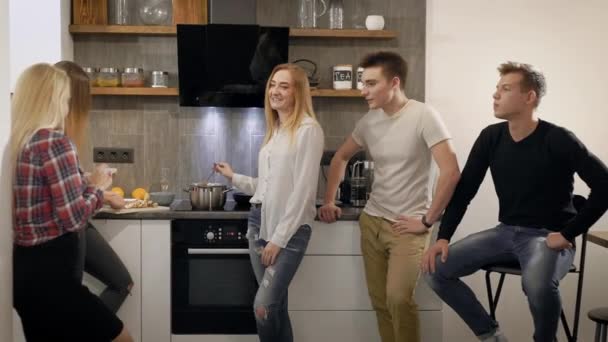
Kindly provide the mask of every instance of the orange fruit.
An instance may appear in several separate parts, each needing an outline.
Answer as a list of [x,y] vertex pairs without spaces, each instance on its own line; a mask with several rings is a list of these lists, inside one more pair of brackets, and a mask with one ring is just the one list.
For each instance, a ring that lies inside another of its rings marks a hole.
[[132,191],[131,196],[136,199],[142,200],[144,199],[147,192],[145,189],[141,188],[136,188],[136,189]]
[[124,190],[120,187],[114,187],[110,190],[113,192],[124,198],[124,194],[125,196]]

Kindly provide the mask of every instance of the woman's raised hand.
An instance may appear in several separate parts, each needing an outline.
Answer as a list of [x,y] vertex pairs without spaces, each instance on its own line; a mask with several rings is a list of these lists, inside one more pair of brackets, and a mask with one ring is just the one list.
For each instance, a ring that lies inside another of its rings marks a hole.
[[232,180],[234,173],[233,169],[231,168],[230,164],[229,164],[225,162],[216,162],[218,163],[214,163],[214,170],[219,173],[223,176],[230,180]]

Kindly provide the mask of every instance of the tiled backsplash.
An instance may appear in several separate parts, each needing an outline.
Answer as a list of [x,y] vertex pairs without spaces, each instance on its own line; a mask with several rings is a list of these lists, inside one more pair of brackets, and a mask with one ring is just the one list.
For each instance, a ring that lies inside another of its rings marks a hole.
[[[240,108],[210,108],[178,107],[174,98],[128,97],[118,97],[110,98],[96,97],[94,103],[94,109],[91,115],[91,148],[85,153],[81,153],[81,159],[86,168],[90,168],[92,159],[92,147],[127,147],[134,148],[135,160],[134,164],[112,164],[119,169],[113,184],[119,186],[129,193],[136,187],[143,187],[153,191],[158,191],[162,168],[169,168],[170,191],[187,195],[181,190],[191,183],[204,180],[208,175],[214,162],[225,161],[231,164],[236,172],[248,175],[257,175],[257,161],[258,153],[264,138],[265,126],[264,114],[261,108],[244,109]],[[329,105],[330,99],[316,99],[315,105],[325,104],[331,112],[319,109],[318,118],[326,134],[326,149],[336,149],[352,130],[355,123],[365,112],[365,106],[361,99],[347,99],[344,105]],[[361,107],[356,113],[341,111],[353,106]],[[215,175],[214,181],[225,182],[221,175]]]

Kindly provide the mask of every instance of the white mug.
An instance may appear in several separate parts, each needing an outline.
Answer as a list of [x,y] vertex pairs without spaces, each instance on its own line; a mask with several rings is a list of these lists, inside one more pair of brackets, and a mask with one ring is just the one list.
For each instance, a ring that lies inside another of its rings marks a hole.
[[352,72],[353,72],[352,65],[348,64],[344,64],[340,65],[333,66],[333,88],[337,90],[352,89],[352,79],[353,81]]
[[381,30],[384,28],[384,24],[385,24],[383,16],[379,15],[368,15],[366,18],[365,25],[366,23],[366,28],[369,30]]

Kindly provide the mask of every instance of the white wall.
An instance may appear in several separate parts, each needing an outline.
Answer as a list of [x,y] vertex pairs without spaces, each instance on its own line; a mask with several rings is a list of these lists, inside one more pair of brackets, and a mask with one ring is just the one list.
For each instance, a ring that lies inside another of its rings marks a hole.
[[[1,76],[0,81],[0,161],[1,165],[0,172],[0,341],[9,341],[12,336],[12,261],[11,257],[12,247],[12,228],[11,205],[10,176],[11,164],[5,159],[9,156],[7,149],[8,136],[10,132],[9,79]],[[9,38],[8,29],[9,25],[8,8],[8,0],[0,0],[0,75],[7,75],[9,71]]]
[[[548,84],[548,92],[539,109],[539,117],[571,129],[602,161],[608,162],[608,118],[605,101],[608,91],[606,62],[608,58],[608,22],[606,18],[608,2],[601,0],[574,2],[562,0],[513,0],[507,3],[483,0],[467,0],[453,1],[427,0],[427,59],[426,100],[441,112],[454,138],[461,167],[463,166],[471,146],[482,128],[497,121],[493,116],[491,97],[498,79],[496,68],[502,61],[513,60],[534,64],[544,70]],[[527,305],[519,284],[519,278],[515,277],[506,283],[497,315],[502,328],[511,341],[531,340],[532,326]],[[604,289],[606,269],[601,261],[608,259],[608,250],[589,243],[586,283],[584,290],[580,341],[593,341],[593,326],[585,314],[591,307],[608,304]],[[457,239],[495,225],[497,221],[497,200],[489,174],[470,207],[455,237]],[[474,337],[453,311],[446,307],[444,314],[444,341],[474,341]],[[567,276],[561,286],[566,309],[574,306],[574,277]],[[466,278],[483,304],[487,304],[482,273]],[[589,190],[578,178],[575,192],[587,195]],[[594,228],[608,229],[608,219],[606,214]]]
[[10,16],[10,86],[13,90],[17,78],[24,69],[33,64],[41,62],[54,63],[60,60],[73,58],[73,49],[71,37],[68,32],[70,20],[70,0],[57,0],[33,1],[9,0],[10,4],[9,12]]

